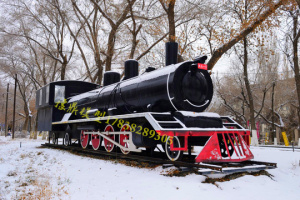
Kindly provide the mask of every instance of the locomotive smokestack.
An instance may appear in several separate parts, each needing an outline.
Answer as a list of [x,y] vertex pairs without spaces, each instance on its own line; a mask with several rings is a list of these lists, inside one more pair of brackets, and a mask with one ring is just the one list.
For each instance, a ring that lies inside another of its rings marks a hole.
[[125,61],[125,75],[123,80],[125,80],[135,77],[139,75],[138,69],[139,65],[138,61],[134,60],[130,59],[132,60],[129,60]]
[[166,66],[173,64],[176,64],[177,62],[178,47],[178,43],[176,42],[167,42],[166,45]]
[[120,81],[120,74],[118,72],[108,71],[104,73],[104,77],[103,84],[105,86],[110,85],[116,83]]

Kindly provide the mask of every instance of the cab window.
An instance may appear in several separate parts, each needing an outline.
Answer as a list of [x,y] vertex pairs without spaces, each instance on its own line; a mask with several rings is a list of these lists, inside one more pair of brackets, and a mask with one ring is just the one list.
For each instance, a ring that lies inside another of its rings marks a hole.
[[42,89],[40,89],[39,101],[39,105],[42,105]]
[[54,103],[63,102],[65,98],[65,86],[63,86],[55,85],[55,92],[54,99]]

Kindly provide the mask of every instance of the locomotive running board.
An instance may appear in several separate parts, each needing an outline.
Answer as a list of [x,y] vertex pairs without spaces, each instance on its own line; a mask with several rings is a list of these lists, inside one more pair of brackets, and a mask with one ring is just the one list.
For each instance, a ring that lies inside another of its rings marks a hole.
[[[70,120],[63,119],[63,120],[55,122],[52,122],[52,125],[68,124],[79,123],[94,122],[110,120],[121,119],[140,118],[144,118],[150,123],[154,130],[171,131],[201,131],[205,132],[212,131],[248,131],[248,129],[246,129],[240,126],[240,127],[235,126],[235,129],[227,128],[227,124],[225,123],[223,128],[204,128],[190,127],[186,127],[181,121],[174,118],[175,119],[171,123],[179,125],[180,123],[181,127],[182,128],[163,128],[160,123],[170,123],[170,121],[158,121],[152,116],[154,115],[167,116],[171,116],[171,113],[167,112],[162,113],[152,112],[145,112],[141,113],[138,113],[128,114],[109,116],[91,118],[87,118]],[[230,117],[222,116],[220,117],[223,119],[229,119],[234,125],[233,121],[234,122]]]
[[234,173],[249,172],[255,172],[264,170],[269,169],[274,169],[277,167],[269,166],[252,166],[254,167],[249,166],[249,167],[238,168],[234,168],[222,169],[222,171],[213,170],[207,169],[198,170],[198,173],[202,175],[217,174],[230,174]]
[[221,170],[205,169],[200,169],[199,168],[198,173],[202,175],[217,174],[228,174],[246,172],[255,172],[263,170],[272,169],[278,168],[277,167],[277,163],[264,162],[258,161],[243,161],[245,162],[237,163],[226,163],[224,167],[222,162],[220,165],[216,164],[212,166],[216,166],[221,167]]
[[[105,139],[122,149],[126,151],[139,152],[143,151],[141,149],[137,149],[135,145],[133,143],[131,139],[132,137],[132,132],[85,132],[85,134],[96,134],[101,136]],[[118,135],[123,134],[127,134],[129,135],[129,139],[127,140],[123,140],[124,142],[128,142],[129,146],[129,148],[127,148],[121,145],[115,141],[108,137],[106,136],[109,135],[113,135],[111,134]]]

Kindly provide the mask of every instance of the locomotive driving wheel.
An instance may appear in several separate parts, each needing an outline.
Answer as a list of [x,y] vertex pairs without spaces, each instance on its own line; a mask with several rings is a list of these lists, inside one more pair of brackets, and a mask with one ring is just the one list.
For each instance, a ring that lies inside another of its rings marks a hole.
[[[121,134],[119,135],[119,139],[120,145],[121,145],[127,148],[129,148],[129,142],[125,141],[128,140],[129,140],[129,134]],[[123,125],[120,131],[123,132],[131,131],[131,129],[130,125],[126,124],[124,125]],[[129,154],[130,152],[131,151],[127,151],[121,148],[120,149],[123,154]]]
[[53,132],[52,135],[52,143],[55,144],[56,144],[57,140],[55,132]]
[[[104,138],[104,147],[107,152],[111,152],[114,148],[115,145],[111,142]],[[107,125],[104,130],[104,132],[114,132],[114,130],[112,126],[111,125]],[[111,140],[115,140],[115,135],[107,135],[107,138],[108,136]]]
[[83,149],[86,149],[87,145],[88,147],[89,141],[89,134],[85,134],[85,133],[82,129],[80,136],[80,143]]
[[101,144],[102,138],[100,135],[96,134],[92,134],[91,136],[91,140],[92,146],[94,150],[98,150]]
[[67,146],[71,145],[71,138],[70,134],[66,132],[64,136],[64,145]]
[[175,136],[172,138],[171,139],[169,135],[168,137],[165,144],[165,152],[168,158],[173,161],[176,161],[181,159],[183,155],[183,151],[179,150],[180,151],[171,151],[171,145],[173,142],[173,147],[175,148],[179,148],[181,147],[179,139],[177,136]]

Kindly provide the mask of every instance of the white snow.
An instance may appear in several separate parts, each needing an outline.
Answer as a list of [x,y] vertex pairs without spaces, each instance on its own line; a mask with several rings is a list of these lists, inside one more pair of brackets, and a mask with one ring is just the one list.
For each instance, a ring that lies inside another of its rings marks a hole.
[[[255,160],[262,161],[274,162],[278,163],[278,169],[266,170],[275,177],[272,179],[266,176],[254,176],[248,175],[226,182],[217,182],[218,188],[217,185],[201,183],[207,177],[193,174],[183,177],[168,177],[161,175],[170,169],[163,169],[159,167],[152,169],[140,168],[127,166],[112,161],[108,161],[75,155],[65,151],[52,149],[38,148],[41,144],[46,142],[41,140],[18,139],[12,140],[8,137],[0,136],[0,199],[20,199],[22,195],[29,199],[115,199],[119,200],[136,199],[173,199],[177,200],[208,199],[206,200],[215,199],[230,200],[234,199],[253,200],[261,199],[266,200],[299,199],[300,193],[300,149],[294,150],[273,148],[251,147]],[[20,142],[22,142],[22,146],[20,149]]]
[[22,113],[18,113],[20,116],[25,117],[27,117]]
[[201,112],[201,113],[186,111],[177,111],[180,112],[182,115],[187,116],[197,117],[200,116],[205,117],[209,117],[220,118],[220,115],[216,113],[210,112]]
[[73,113],[65,113],[61,121],[61,122],[65,122],[69,120],[69,119],[72,114]]
[[118,73],[119,72],[111,71],[105,71],[105,73],[107,72],[111,73],[110,72]]
[[93,110],[89,110],[88,109],[87,114],[94,113],[98,111],[98,109],[91,109]]
[[103,88],[99,88],[88,92],[77,95],[70,98],[69,103],[77,101],[81,99],[96,95],[97,93],[98,95]]

